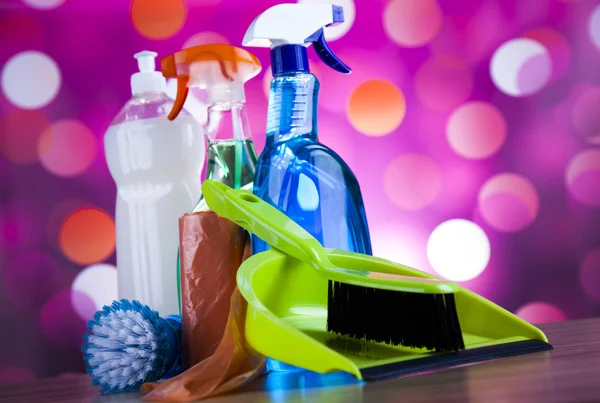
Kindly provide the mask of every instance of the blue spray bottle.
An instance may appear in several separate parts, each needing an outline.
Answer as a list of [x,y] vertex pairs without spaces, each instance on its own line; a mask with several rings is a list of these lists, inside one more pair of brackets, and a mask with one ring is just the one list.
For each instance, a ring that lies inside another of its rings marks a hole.
[[[372,254],[369,231],[362,197],[358,182],[348,165],[332,150],[318,141],[317,108],[319,81],[310,71],[307,48],[312,44],[321,60],[336,71],[346,74],[351,72],[350,68],[334,55],[326,43],[323,28],[343,22],[343,8],[329,4],[280,4],[268,9],[254,20],[247,31],[243,41],[243,46],[256,47],[270,47],[273,79],[270,87],[266,145],[257,162],[253,192],[257,196],[275,206],[308,231],[326,247],[368,254]],[[270,359],[266,365],[271,371],[297,369]],[[268,249],[268,244],[254,236],[252,240],[253,254]]]

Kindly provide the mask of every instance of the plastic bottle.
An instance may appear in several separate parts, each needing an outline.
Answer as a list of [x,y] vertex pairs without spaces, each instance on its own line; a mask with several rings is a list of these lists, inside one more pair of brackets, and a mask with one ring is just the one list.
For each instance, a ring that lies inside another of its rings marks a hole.
[[104,137],[106,158],[110,172],[117,186],[116,221],[118,292],[120,299],[137,300],[159,312],[161,316],[179,313],[177,291],[178,287],[173,258],[178,248],[178,219],[193,206],[201,193],[200,178],[205,156],[205,143],[199,123],[185,111],[176,122],[168,121],[167,116],[174,102],[166,94],[166,81],[160,72],[154,71],[156,52],[144,51],[133,56],[138,60],[139,72],[132,75],[131,80],[132,97],[113,120]]
[[[314,236],[326,247],[368,254],[372,253],[369,230],[361,193],[358,182],[347,164],[332,150],[318,141],[317,108],[319,81],[310,71],[306,47],[313,44],[318,55],[325,64],[342,73],[350,73],[350,69],[332,53],[325,41],[323,27],[343,22],[343,8],[329,4],[280,4],[268,9],[252,22],[243,40],[244,46],[270,47],[273,79],[270,87],[266,145],[258,160],[253,193],[282,211]],[[268,368],[273,371],[298,369],[269,359]],[[269,247],[260,239],[253,237],[252,242],[253,253],[264,251]]]
[[[206,129],[208,144],[208,162],[206,178],[217,180],[233,188],[242,188],[251,190],[254,181],[257,158],[247,117],[244,84],[261,71],[261,65],[257,58],[246,50],[229,45],[216,44],[198,46],[182,50],[161,60],[161,67],[164,77],[178,79],[178,88],[175,105],[168,119],[176,119],[191,86],[207,90],[208,118]],[[192,212],[208,210],[205,200],[201,195]],[[178,285],[180,276],[180,259],[177,255],[177,271]]]

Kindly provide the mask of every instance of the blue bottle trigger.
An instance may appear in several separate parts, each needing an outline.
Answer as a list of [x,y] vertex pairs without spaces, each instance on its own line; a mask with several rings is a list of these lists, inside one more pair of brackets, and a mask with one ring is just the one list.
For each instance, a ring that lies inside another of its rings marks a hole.
[[[322,61],[330,67],[335,70],[344,74],[349,74],[352,70],[342,60],[337,57],[329,47],[325,39],[323,27],[316,32],[308,38],[306,39],[306,43],[312,43],[317,54]],[[343,22],[343,14],[341,20]]]
[[307,45],[313,44],[320,59],[331,68],[346,75],[352,70],[332,52],[325,39],[324,28],[334,26],[344,22],[344,12],[343,7],[325,3],[303,4],[297,3],[279,4],[271,7],[255,18],[246,31],[242,42],[244,46],[257,47],[271,47],[271,64],[273,76],[298,72],[310,72],[307,53]]

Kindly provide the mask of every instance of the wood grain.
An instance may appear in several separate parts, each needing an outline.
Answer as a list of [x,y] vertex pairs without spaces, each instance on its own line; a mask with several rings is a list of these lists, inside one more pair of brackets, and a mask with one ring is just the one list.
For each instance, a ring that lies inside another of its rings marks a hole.
[[[238,393],[206,400],[212,403],[294,402],[325,402],[329,403],[376,402],[443,402],[447,403],[462,402],[578,402],[600,402],[600,318],[541,325],[554,347],[552,351],[502,359],[420,375],[366,384],[342,384],[345,380],[333,381],[339,385],[326,387],[319,385],[319,377],[307,375],[268,376]],[[137,393],[106,396],[99,396],[86,375],[11,384],[0,386],[0,403],[39,403],[78,402],[119,403],[140,402],[141,396]]]

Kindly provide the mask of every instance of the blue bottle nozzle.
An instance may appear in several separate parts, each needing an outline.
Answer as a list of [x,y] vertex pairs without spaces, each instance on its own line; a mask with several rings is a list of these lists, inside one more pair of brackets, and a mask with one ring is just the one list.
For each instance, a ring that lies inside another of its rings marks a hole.
[[243,40],[243,45],[251,47],[271,47],[272,72],[274,76],[287,73],[309,71],[306,48],[313,44],[319,58],[330,67],[339,72],[347,74],[352,70],[336,56],[329,47],[325,39],[323,28],[336,25],[344,21],[343,7],[329,4],[281,4],[269,8],[255,19],[247,30]]

